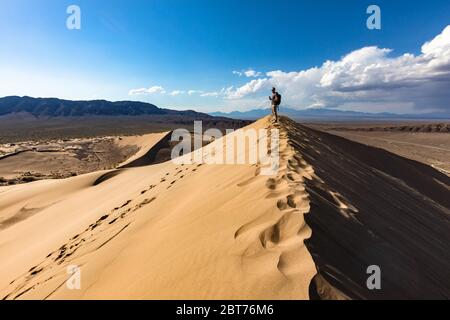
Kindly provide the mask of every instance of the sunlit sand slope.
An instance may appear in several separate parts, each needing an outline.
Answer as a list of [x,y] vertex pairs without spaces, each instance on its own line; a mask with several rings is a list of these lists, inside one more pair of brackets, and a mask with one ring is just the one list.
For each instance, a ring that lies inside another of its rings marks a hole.
[[[217,299],[309,299],[309,284],[317,271],[303,240],[312,235],[302,216],[309,210],[309,201],[303,185],[305,177],[310,177],[312,170],[288,143],[286,131],[281,127],[280,141],[281,167],[279,173],[273,176],[261,176],[261,165],[225,165],[201,164],[177,165],[171,162],[156,165],[94,173],[61,181],[47,181],[0,189],[0,216],[19,217],[0,232],[0,297],[8,299],[166,299]],[[67,269],[71,265],[81,266],[81,290],[69,290],[66,285]],[[242,130],[270,128],[271,124],[266,117]],[[206,155],[222,142],[220,138],[205,148]],[[250,152],[257,145],[249,145],[245,152]]]

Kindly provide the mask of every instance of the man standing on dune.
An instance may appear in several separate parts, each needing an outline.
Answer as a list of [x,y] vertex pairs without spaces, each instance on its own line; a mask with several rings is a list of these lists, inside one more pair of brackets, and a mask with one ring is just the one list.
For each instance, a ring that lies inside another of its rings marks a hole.
[[281,103],[281,95],[277,92],[275,87],[273,87],[272,90],[272,96],[268,98],[272,101],[272,114],[275,118],[275,122],[278,122],[278,112],[279,106]]

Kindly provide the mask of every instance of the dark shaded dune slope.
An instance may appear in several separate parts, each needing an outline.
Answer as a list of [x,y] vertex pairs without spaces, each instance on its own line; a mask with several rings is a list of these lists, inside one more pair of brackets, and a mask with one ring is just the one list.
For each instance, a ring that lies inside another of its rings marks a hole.
[[158,142],[152,147],[144,155],[133,161],[127,164],[120,167],[121,168],[129,168],[138,167],[160,163],[170,160],[171,151],[172,147],[171,138],[172,132],[169,132]]
[[[306,244],[316,263],[319,273],[311,288],[316,290],[321,298],[330,298],[329,293],[333,288],[327,288],[326,282],[349,298],[360,299],[450,299],[450,178],[427,165],[398,156],[383,150],[367,146],[302,126],[284,117],[281,122],[286,126],[292,145],[315,170],[315,178],[305,181],[311,202],[311,210],[305,217],[308,224],[313,229],[313,234]],[[381,290],[369,290],[366,285],[367,269],[371,264],[381,267]]]

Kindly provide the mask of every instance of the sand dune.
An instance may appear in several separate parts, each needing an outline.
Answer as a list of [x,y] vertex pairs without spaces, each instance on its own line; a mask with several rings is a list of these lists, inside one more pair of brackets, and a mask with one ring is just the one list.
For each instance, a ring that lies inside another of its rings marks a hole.
[[163,145],[167,144],[168,139],[170,139],[170,132],[164,132],[157,134],[150,134],[139,136],[134,136],[122,137],[121,140],[117,140],[118,146],[124,146],[133,145],[139,148],[138,152],[137,152],[131,157],[122,163],[117,166],[121,168],[133,167],[151,164],[156,160],[157,156],[157,152]]
[[46,141],[27,141],[11,144],[0,145],[0,185],[10,185],[48,179],[60,179],[96,171],[141,164],[150,164],[159,160],[163,154],[160,144],[169,133],[164,132],[137,136],[82,138]]
[[[0,188],[0,298],[9,299],[276,299],[414,297],[449,297],[450,243],[449,178],[430,167],[388,153],[303,127],[284,117],[278,126],[264,118],[240,130],[278,128],[280,132],[280,171],[274,176],[260,176],[261,165],[176,164],[172,162],[92,173],[63,180],[41,181],[29,184]],[[375,293],[364,287],[367,264],[381,264],[386,281],[385,290]],[[67,269],[71,265],[81,266],[81,290],[69,290],[65,285],[68,278]],[[207,155],[212,155],[224,139],[218,139],[203,149]],[[256,145],[248,145],[245,152],[250,152]]]
[[[126,169],[95,184],[106,172],[100,172],[59,181],[47,181],[0,189],[1,217],[14,215],[24,208],[37,210],[32,215],[0,232],[0,295],[8,299],[80,298],[85,299],[108,298],[146,299],[151,298],[226,298],[233,299],[262,298],[308,299],[310,282],[315,273],[315,266],[302,241],[311,234],[301,214],[308,210],[307,197],[302,186],[303,175],[293,171],[289,179],[284,177],[289,169],[286,162],[294,155],[285,138],[282,150],[284,164],[278,177],[259,176],[256,165],[176,165],[171,162],[150,166]],[[82,267],[82,289],[71,291],[64,285],[67,278],[66,267],[74,264]],[[269,126],[266,118],[249,127],[262,128]],[[217,141],[205,148],[213,148]],[[296,208],[296,202],[303,203]]]
[[[313,231],[313,236],[306,242],[319,270],[318,288],[324,298],[333,297],[333,290],[329,290],[324,282],[328,282],[351,298],[358,299],[450,299],[450,177],[424,164],[398,156],[383,150],[356,143],[336,136],[314,130],[286,121],[284,125],[292,127],[290,139],[307,162],[312,164],[315,172],[314,179],[306,181],[306,189],[311,199],[311,209],[305,219]],[[369,265],[377,265],[381,268],[382,290],[368,290],[366,284],[368,276],[366,270]]]

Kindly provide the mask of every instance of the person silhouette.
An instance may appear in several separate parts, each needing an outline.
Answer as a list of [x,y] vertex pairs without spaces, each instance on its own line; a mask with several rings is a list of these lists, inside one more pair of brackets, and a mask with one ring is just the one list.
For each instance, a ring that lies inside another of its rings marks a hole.
[[278,122],[278,114],[279,106],[281,103],[281,95],[277,92],[275,87],[273,87],[272,90],[272,96],[269,97],[272,103],[272,116],[274,116],[275,120],[275,122]]

